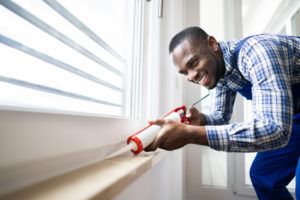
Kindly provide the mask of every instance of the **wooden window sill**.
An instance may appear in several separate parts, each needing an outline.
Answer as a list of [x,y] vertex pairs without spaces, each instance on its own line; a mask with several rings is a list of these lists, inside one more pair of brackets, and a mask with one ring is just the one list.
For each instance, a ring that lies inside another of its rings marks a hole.
[[91,199],[95,198],[104,199],[111,199],[130,184],[132,182],[150,169],[167,155],[167,151],[155,151],[157,152],[146,153],[144,152],[136,156],[129,154],[124,155],[105,160],[62,175],[42,182],[2,197],[1,199],[28,199],[32,200],[37,199],[49,200],[58,199]]

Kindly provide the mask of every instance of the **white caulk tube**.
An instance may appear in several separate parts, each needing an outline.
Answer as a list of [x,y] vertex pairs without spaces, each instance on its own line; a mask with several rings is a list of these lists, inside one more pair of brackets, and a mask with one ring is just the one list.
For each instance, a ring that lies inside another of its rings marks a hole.
[[[161,128],[160,126],[156,125],[149,125],[134,134],[129,137],[127,141],[128,146],[134,154],[137,154],[144,150],[144,148],[145,148],[153,142]],[[188,122],[187,118],[185,117],[186,109],[186,108],[183,104],[183,106],[176,108],[161,118],[164,119],[168,119],[173,120],[184,123]]]

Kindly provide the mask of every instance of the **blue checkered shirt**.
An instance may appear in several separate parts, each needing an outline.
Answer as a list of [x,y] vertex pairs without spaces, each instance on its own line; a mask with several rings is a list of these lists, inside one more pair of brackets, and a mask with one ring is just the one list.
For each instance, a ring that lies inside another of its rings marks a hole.
[[[300,38],[282,35],[261,34],[253,36],[246,41],[240,50],[236,67],[233,58],[233,53],[239,40],[233,40],[219,43],[221,50],[222,50],[226,69],[224,77],[218,81],[216,88],[212,92],[212,105],[213,111],[205,115],[208,123],[205,127],[210,147],[217,150],[232,152],[249,152],[262,151],[279,148],[286,145],[290,137],[294,112],[293,107],[293,96],[291,88],[291,84],[300,84]],[[238,90],[244,87],[248,80],[252,85],[252,90],[253,120],[249,122],[237,123],[228,124],[231,117],[234,101]]]

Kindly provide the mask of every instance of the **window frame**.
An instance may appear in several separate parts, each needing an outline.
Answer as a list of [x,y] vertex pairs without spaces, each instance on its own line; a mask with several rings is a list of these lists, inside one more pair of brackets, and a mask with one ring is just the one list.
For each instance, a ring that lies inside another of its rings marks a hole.
[[[142,15],[138,22],[142,30],[140,37],[142,42],[137,44],[140,55],[136,57],[135,62],[139,64],[139,68],[132,81],[140,81],[136,89],[140,93],[135,95],[130,106],[135,108],[131,114],[134,117],[117,117],[100,114],[94,114],[31,108],[24,108],[5,106],[0,106],[0,126],[2,131],[0,143],[0,157],[3,158],[0,165],[0,195],[69,171],[104,159],[106,155],[116,150],[125,144],[125,139],[135,131],[139,129],[145,125],[145,121],[151,117],[157,117],[158,111],[159,57],[159,53],[157,50],[159,46],[159,22],[156,16],[159,2],[153,1],[147,3],[143,0],[138,0],[141,5],[139,11]],[[155,30],[151,33],[149,29]],[[152,66],[149,71],[148,66]],[[126,79],[130,78],[127,74]],[[47,166],[42,163],[48,163]],[[18,171],[17,175],[14,173]]]

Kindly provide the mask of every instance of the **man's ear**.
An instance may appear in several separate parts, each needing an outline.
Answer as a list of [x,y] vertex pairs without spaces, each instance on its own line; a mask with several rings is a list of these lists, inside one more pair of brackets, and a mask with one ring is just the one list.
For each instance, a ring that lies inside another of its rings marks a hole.
[[215,51],[217,51],[219,47],[218,44],[217,40],[212,36],[208,36],[207,41],[208,39],[208,45]]

